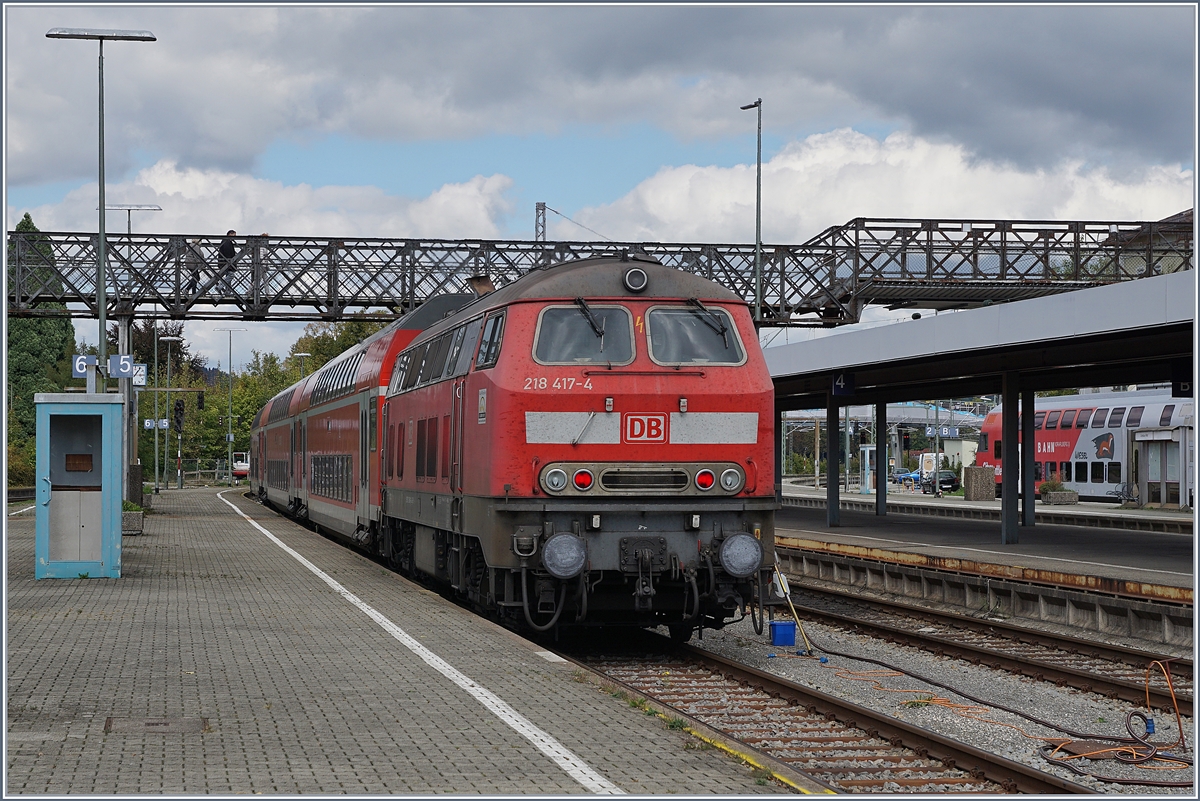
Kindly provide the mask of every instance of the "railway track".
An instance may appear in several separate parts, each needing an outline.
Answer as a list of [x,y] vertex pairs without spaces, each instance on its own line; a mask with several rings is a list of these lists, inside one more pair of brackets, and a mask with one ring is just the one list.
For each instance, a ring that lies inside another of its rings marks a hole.
[[[938,656],[949,656],[995,668],[1141,705],[1146,702],[1148,688],[1151,707],[1173,712],[1177,703],[1179,712],[1190,717],[1193,713],[1194,685],[1192,661],[1009,625],[873,599],[869,600],[834,590],[806,587],[793,589],[793,603],[802,620],[814,620],[928,651]],[[1169,686],[1162,670],[1152,666],[1156,661],[1167,665],[1172,679]]]
[[767,763],[780,763],[833,792],[946,794],[1019,792],[1040,794],[1093,793],[1091,788],[962,743],[886,715],[687,645],[668,653],[582,656],[580,663],[602,674],[623,692],[661,705],[663,714],[718,731],[764,756]]

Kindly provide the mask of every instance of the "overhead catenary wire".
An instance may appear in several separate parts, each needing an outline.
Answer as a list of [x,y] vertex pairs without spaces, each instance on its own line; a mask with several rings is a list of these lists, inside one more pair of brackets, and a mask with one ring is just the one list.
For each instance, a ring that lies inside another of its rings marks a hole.
[[550,211],[575,225],[596,235],[610,242],[614,242],[614,240],[572,219],[561,212],[548,206],[545,206],[546,210]]

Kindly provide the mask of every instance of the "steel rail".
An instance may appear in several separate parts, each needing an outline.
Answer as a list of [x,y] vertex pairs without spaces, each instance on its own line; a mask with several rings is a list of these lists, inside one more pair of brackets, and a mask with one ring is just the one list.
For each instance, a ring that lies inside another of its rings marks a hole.
[[[797,612],[807,619],[814,619],[922,649],[939,656],[950,656],[995,669],[1002,669],[1042,681],[1047,681],[1137,704],[1145,703],[1147,692],[1146,684],[1103,675],[1087,669],[1066,666],[1001,649],[1010,644],[1034,645],[1056,649],[1070,655],[1117,663],[1125,667],[1148,668],[1153,661],[1169,662],[1172,675],[1187,681],[1189,691],[1172,694],[1154,670],[1148,693],[1153,707],[1174,712],[1176,702],[1181,714],[1193,715],[1192,660],[1170,657],[991,621],[987,621],[876,599],[866,599],[833,590],[804,586],[802,592],[793,591],[793,603]],[[890,613],[900,609],[902,615],[988,636],[992,640],[986,644],[977,644],[866,619],[862,616],[822,609],[805,602],[804,593],[822,594],[860,607],[878,609]]]
[[[887,791],[886,784],[892,783],[929,792],[932,786],[941,786],[945,792],[965,792],[984,782],[997,787],[991,792],[1012,791],[1037,794],[1096,793],[1093,789],[910,724],[822,692],[690,646],[675,646],[680,657],[741,687],[758,692],[763,702],[775,702],[776,712],[789,709],[809,716],[811,726],[817,726],[815,738],[831,742],[828,769],[804,768],[801,772],[842,791]],[[644,685],[633,685],[609,674],[604,667],[563,654],[567,659],[604,675],[606,679],[661,705],[671,714],[690,722],[698,719],[662,696],[672,696]],[[772,754],[771,741],[805,741],[803,733],[797,731],[798,736],[764,735],[755,738],[765,742],[756,749]],[[650,660],[647,672],[657,674],[680,669],[677,662],[656,664]],[[906,777],[911,773],[926,773],[934,769],[958,775],[940,779],[933,777]],[[698,721],[742,742],[746,741],[735,732],[724,730],[717,723]],[[731,702],[727,690],[721,699],[713,699],[712,704],[726,710]],[[852,733],[829,731],[835,723]],[[812,751],[819,754],[826,746],[812,745]],[[908,756],[894,753],[896,749],[906,749]],[[931,768],[931,763],[940,763],[941,768]],[[801,745],[807,754],[810,746]]]

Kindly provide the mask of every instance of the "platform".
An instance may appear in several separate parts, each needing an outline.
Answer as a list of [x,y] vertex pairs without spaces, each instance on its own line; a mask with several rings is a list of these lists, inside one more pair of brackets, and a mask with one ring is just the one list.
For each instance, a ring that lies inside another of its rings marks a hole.
[[125,537],[122,579],[34,580],[34,523],[29,511],[8,517],[7,794],[297,794],[438,793],[501,794],[633,793],[728,794],[791,792],[774,781],[759,785],[751,768],[601,691],[536,645],[227,490],[223,496],[253,520],[243,518],[211,488],[160,493],[141,536]]
[[[784,484],[784,507],[777,517],[778,536],[882,549],[900,553],[964,559],[993,565],[1039,569],[1050,572],[1137,582],[1171,588],[1194,590],[1194,539],[1192,533],[1175,533],[1162,529],[1191,530],[1191,513],[1125,509],[1098,503],[1080,504],[1069,513],[1080,519],[1069,525],[1046,520],[1049,515],[1059,514],[1062,507],[1036,507],[1040,516],[1032,528],[1021,527],[1017,544],[1000,545],[999,523],[988,514],[999,509],[999,502],[965,502],[959,497],[938,497],[900,490],[888,493],[888,514],[880,518],[874,513],[875,495],[842,494],[841,526],[829,528],[824,511],[825,491]],[[1155,523],[1160,530],[1145,530]]]
[[[776,522],[776,549],[783,571],[813,586],[836,585],[877,592],[964,614],[992,616],[1060,627],[1064,633],[1085,637],[1098,635],[1148,650],[1188,653],[1193,649],[1195,556],[1193,535],[1138,529],[1169,513],[1121,509],[1100,504],[1073,513],[1092,517],[1088,524],[1069,525],[1041,522],[1020,530],[1018,543],[1000,544],[999,523],[987,517],[988,504],[967,504],[961,498],[890,494],[888,515],[876,517],[873,496],[850,495],[844,499],[838,527],[828,527],[822,490],[787,486]],[[1190,515],[1176,513],[1175,526],[1190,525]]]

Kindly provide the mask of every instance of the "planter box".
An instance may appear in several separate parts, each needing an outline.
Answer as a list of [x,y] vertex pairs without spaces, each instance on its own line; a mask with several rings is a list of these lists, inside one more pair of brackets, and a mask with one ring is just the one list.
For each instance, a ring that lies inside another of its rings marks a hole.
[[1048,492],[1041,495],[1043,503],[1051,505],[1070,505],[1078,503],[1078,495],[1077,491],[1066,490],[1059,492]]
[[122,512],[122,533],[128,535],[137,535],[142,533],[144,521],[144,512],[139,511],[137,512]]

